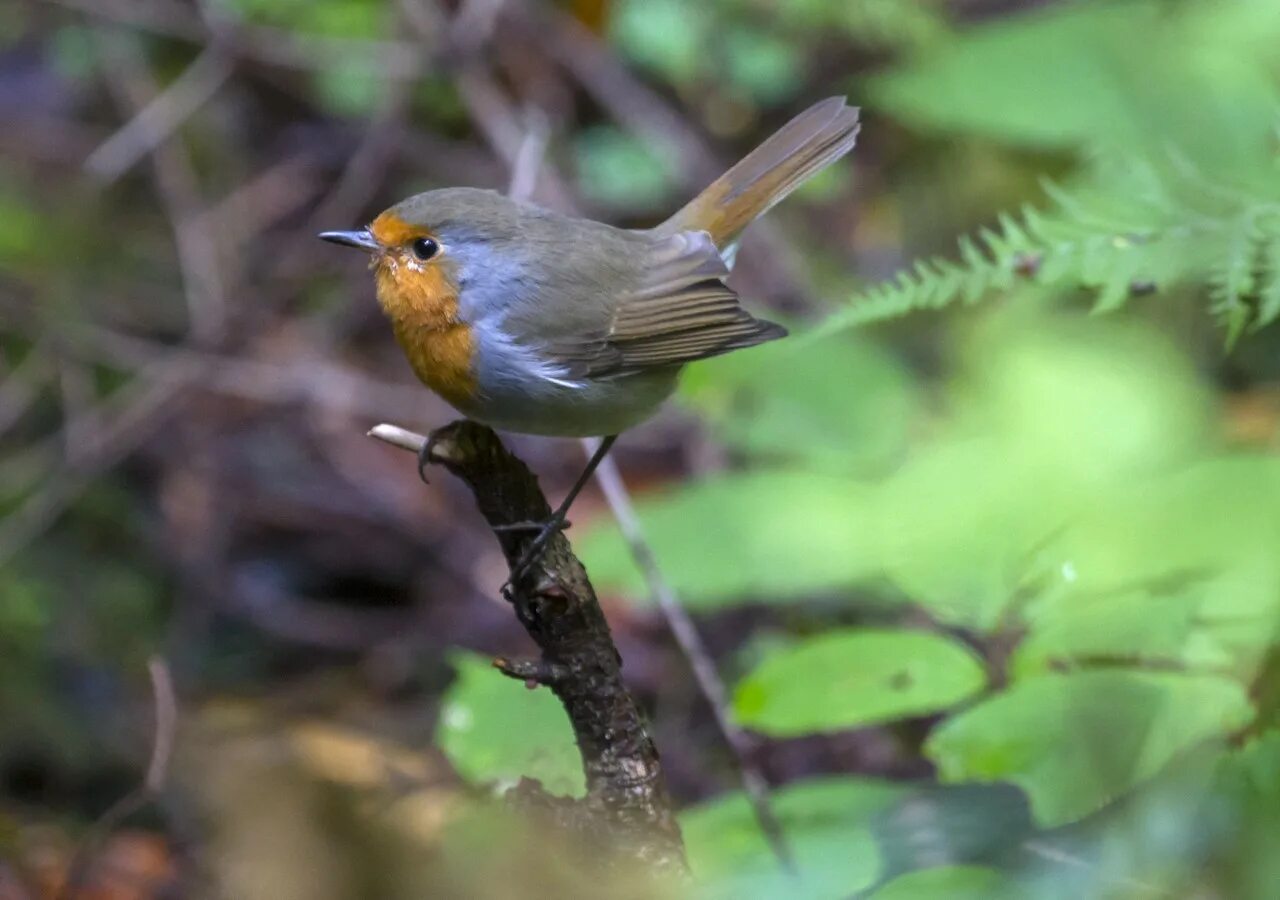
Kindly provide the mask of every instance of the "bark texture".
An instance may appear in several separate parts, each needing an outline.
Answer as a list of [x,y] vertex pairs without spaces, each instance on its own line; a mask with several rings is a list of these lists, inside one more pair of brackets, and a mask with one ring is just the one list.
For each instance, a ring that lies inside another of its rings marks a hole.
[[[518,618],[542,652],[538,660],[496,659],[495,666],[508,676],[549,687],[563,704],[575,733],[586,776],[586,796],[580,800],[552,797],[528,780],[512,791],[510,799],[521,806],[538,810],[589,841],[603,841],[613,853],[661,870],[682,870],[685,864],[682,839],[665,789],[658,754],[637,705],[622,681],[621,660],[587,574],[562,532],[549,541],[540,559],[504,594]],[[466,482],[500,543],[509,566],[514,566],[537,532],[525,526],[546,520],[552,511],[533,474],[523,462],[507,450],[491,428],[462,420],[431,433],[427,458]]]

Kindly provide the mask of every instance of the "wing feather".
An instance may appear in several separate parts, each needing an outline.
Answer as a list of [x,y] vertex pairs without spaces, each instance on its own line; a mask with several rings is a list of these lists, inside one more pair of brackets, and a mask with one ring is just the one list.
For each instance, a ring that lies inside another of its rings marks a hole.
[[737,294],[723,282],[730,272],[708,233],[689,231],[654,237],[636,284],[621,295],[608,330],[545,348],[572,378],[610,378],[634,374],[650,368],[678,365],[786,336],[781,325],[757,319],[741,307]]

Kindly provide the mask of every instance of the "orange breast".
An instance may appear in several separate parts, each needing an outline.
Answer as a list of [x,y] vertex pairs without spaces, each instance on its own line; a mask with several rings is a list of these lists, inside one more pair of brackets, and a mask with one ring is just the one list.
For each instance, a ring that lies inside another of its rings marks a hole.
[[422,262],[413,257],[404,246],[414,238],[428,233],[397,220],[388,221],[385,213],[370,226],[374,236],[388,249],[375,261],[375,278],[378,301],[392,323],[394,332],[414,371],[425,384],[464,413],[475,396],[476,382],[473,368],[474,340],[470,327],[460,320],[457,288],[449,261],[445,258]]
[[417,376],[430,388],[459,410],[465,412],[470,408],[476,392],[476,384],[472,366],[474,342],[470,327],[460,323],[444,330],[428,329],[416,329],[407,323],[395,322],[393,326],[397,338]]

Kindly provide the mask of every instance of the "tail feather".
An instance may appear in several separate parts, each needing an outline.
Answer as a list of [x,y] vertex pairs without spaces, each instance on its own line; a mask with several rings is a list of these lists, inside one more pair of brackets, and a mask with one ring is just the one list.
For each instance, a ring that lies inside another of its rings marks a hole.
[[787,196],[809,178],[853,149],[859,129],[859,109],[847,105],[844,97],[831,97],[814,105],[794,118],[655,230],[666,235],[682,231],[707,231],[719,249],[728,250],[749,224]]

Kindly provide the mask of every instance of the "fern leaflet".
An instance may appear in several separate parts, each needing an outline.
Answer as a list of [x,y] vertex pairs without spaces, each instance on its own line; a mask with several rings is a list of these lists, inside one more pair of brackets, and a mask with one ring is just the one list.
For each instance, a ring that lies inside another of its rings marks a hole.
[[1024,281],[1051,287],[1082,287],[1093,293],[1095,312],[1116,310],[1134,297],[1190,282],[1206,285],[1210,310],[1224,328],[1229,345],[1248,329],[1257,329],[1280,318],[1280,178],[1261,179],[1258,185],[1240,187],[1213,182],[1187,162],[1175,159],[1159,164],[1140,159],[1096,166],[1084,185],[1069,191],[1049,183],[1044,187],[1051,204],[1044,210],[1027,207],[1015,215],[1001,214],[995,226],[959,239],[959,262],[936,257],[921,260],[891,280],[869,289],[823,330],[899,317],[915,310],[974,303]]

